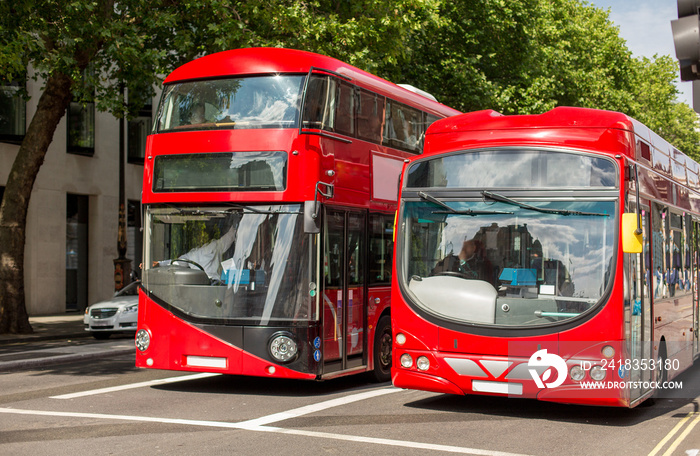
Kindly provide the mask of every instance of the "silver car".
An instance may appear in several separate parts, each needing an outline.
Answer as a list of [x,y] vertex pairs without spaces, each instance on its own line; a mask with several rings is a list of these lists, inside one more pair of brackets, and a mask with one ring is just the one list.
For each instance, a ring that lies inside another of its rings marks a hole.
[[90,306],[86,309],[84,317],[84,326],[86,331],[90,331],[96,339],[107,339],[112,333],[135,332],[137,327],[138,305],[138,291],[141,281],[136,281],[129,284],[115,294],[113,298],[107,301],[103,301]]

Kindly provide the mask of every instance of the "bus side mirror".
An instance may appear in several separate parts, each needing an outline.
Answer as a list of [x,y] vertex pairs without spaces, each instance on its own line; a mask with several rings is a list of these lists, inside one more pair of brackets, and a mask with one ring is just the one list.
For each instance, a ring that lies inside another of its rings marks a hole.
[[304,232],[307,234],[316,234],[320,233],[320,209],[321,203],[314,201],[305,201],[304,206]]
[[623,253],[643,253],[643,237],[642,233],[637,234],[638,222],[639,213],[624,213],[622,216],[622,228],[621,233]]

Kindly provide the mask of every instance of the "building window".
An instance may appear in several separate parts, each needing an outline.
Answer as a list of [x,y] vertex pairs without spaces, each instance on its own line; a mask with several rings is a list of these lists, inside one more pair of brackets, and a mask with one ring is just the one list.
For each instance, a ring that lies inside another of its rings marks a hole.
[[95,142],[95,109],[94,102],[81,103],[77,102],[71,102],[68,111],[68,135],[67,152],[69,153],[90,156],[94,156]]
[[152,126],[152,105],[149,103],[140,110],[138,116],[128,122],[128,149],[127,160],[129,163],[143,165],[145,158],[146,140]]
[[[94,92],[94,86],[91,91],[89,83],[94,79],[94,70],[89,68],[85,70],[80,87],[74,92],[73,97],[68,109],[67,134],[67,152],[69,153],[90,156],[94,156],[95,146],[95,113]],[[80,92],[81,99],[77,98]]]
[[0,141],[15,143],[19,143],[23,140],[26,130],[26,102],[22,94],[26,87],[25,78],[9,81],[0,79]]

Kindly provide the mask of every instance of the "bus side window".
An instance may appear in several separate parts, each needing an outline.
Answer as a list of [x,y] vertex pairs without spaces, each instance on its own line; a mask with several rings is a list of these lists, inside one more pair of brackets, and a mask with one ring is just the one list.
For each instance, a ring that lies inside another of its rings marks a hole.
[[335,122],[336,132],[342,134],[350,136],[355,136],[354,106],[355,104],[354,90],[353,86],[344,82],[339,82],[336,87],[336,109]]
[[382,143],[383,126],[382,125],[385,118],[385,99],[384,97],[365,90],[359,90],[358,104],[356,112],[357,124],[357,136],[361,139],[380,144]]
[[424,113],[401,103],[390,100],[387,103],[384,140],[384,145],[416,153],[421,150],[424,130]]
[[334,131],[335,118],[336,90],[337,81],[327,76],[312,76],[309,82],[306,94],[306,99],[304,104],[303,127],[330,131]]

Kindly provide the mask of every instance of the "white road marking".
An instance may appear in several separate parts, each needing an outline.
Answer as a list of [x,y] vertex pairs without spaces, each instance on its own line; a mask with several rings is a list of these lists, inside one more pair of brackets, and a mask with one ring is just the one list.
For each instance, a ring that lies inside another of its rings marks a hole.
[[211,377],[222,375],[217,373],[201,373],[197,374],[173,377],[137,383],[123,385],[114,387],[110,387],[67,394],[49,397],[53,399],[71,399],[88,396],[125,390],[144,387],[174,383]]
[[254,428],[276,422],[294,418],[338,406],[391,393],[402,391],[401,389],[395,388],[384,388],[380,389],[366,391],[347,396],[329,400],[290,410],[239,423],[240,428]]
[[[401,391],[397,388],[381,388],[383,389],[365,391],[340,398],[333,399],[287,411],[273,414],[256,419],[236,423],[216,421],[193,420],[137,416],[71,412],[44,411],[7,408],[0,408],[0,413],[9,414],[83,418],[160,423],[233,429],[310,437],[407,448],[466,454],[478,456],[527,456],[519,454],[463,447],[388,439],[320,432],[265,426],[267,424],[289,419],[370,398]],[[56,398],[65,398],[60,395]],[[191,379],[193,376],[185,376]]]

